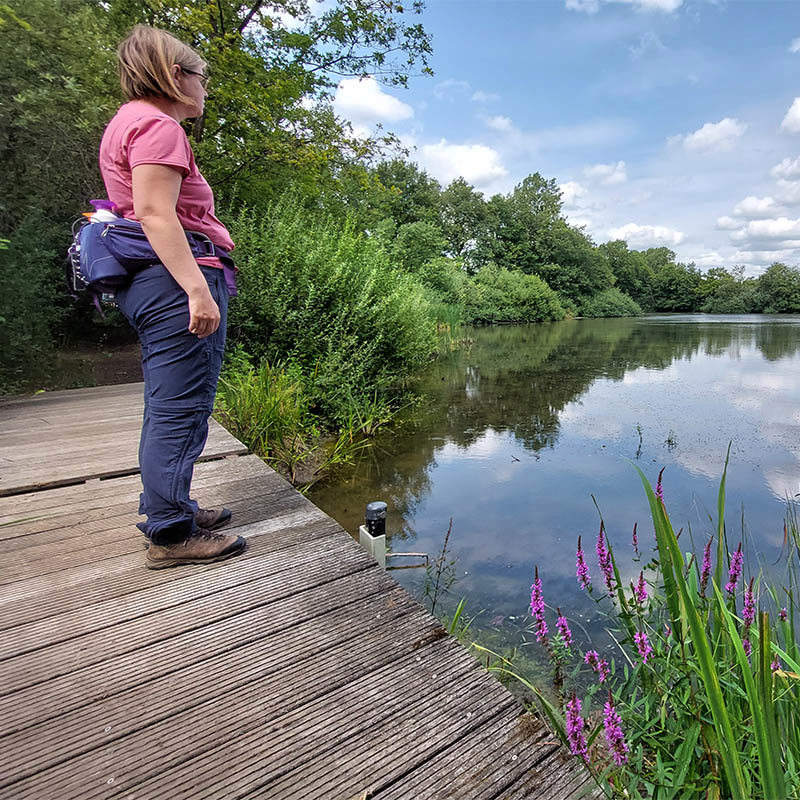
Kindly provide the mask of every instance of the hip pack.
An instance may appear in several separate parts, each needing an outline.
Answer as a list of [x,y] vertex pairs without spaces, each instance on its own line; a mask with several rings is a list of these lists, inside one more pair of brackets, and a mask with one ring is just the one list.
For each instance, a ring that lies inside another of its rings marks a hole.
[[[127,285],[136,273],[147,267],[160,263],[139,222],[120,217],[108,222],[91,222],[82,216],[72,227],[73,241],[67,252],[71,268],[70,284],[74,292],[88,290],[96,294],[113,293]],[[192,253],[196,257],[216,257],[233,265],[227,250],[218,247],[203,233],[192,231],[184,231]]]

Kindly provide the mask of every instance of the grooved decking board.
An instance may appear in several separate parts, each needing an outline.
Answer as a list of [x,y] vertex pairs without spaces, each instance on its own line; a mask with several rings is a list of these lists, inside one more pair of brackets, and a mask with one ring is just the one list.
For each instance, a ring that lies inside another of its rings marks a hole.
[[[138,442],[143,406],[143,384],[128,384],[123,386],[49,393],[0,403],[0,496],[105,476],[132,472],[138,469]],[[211,419],[208,441],[200,459],[216,458],[224,455],[247,453],[247,448]]]
[[[231,530],[248,539],[246,553],[223,563],[156,571],[144,569],[145,541],[135,527],[140,486],[138,474],[95,479],[137,469],[124,453],[135,453],[141,410],[141,384],[19,398],[0,404],[0,567],[0,794],[3,798],[77,800],[114,797],[144,800],[263,798],[278,800],[510,800],[577,797],[595,791],[584,772],[537,719],[524,714],[513,697],[334,522],[253,455],[217,426],[212,433],[212,460],[197,464],[192,492],[204,506],[232,508]],[[45,489],[19,494],[32,477]],[[84,427],[97,431],[93,441],[82,441]]]

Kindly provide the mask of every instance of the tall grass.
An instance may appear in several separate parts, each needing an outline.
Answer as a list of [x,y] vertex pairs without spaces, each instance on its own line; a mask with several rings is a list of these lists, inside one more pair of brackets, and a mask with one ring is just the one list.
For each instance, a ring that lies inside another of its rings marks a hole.
[[[588,568],[578,568],[579,580],[609,612],[609,622],[620,652],[608,665],[595,651],[580,652],[571,641],[567,617],[560,617],[555,631],[547,631],[540,580],[531,605],[534,633],[552,661],[556,685],[555,695],[532,683],[505,662],[493,667],[518,678],[535,694],[545,714],[566,745],[590,769],[607,796],[635,798],[719,798],[776,800],[800,796],[800,662],[794,632],[797,533],[789,518],[787,585],[770,584],[762,573],[747,580],[740,546],[729,552],[724,523],[727,459],[718,494],[717,522],[701,554],[683,553],[667,512],[660,478],[655,490],[637,467],[649,504],[655,537],[653,555],[635,586],[622,587],[616,558],[607,543],[602,525],[596,548],[600,571],[589,579]],[[581,690],[588,672],[590,688]]]

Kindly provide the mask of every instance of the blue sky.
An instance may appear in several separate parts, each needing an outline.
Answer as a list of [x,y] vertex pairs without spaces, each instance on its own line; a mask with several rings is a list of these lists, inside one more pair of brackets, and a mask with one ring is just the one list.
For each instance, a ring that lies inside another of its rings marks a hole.
[[633,248],[669,245],[682,261],[693,261],[701,267],[744,265],[748,274],[757,274],[776,259],[800,265],[800,2],[767,0],[429,0],[421,19],[433,39],[433,77],[412,77],[407,90],[370,81],[345,80],[336,91],[335,109],[359,130],[371,129],[378,123],[397,134],[412,151],[411,158],[444,184],[461,174],[486,195],[509,191],[532,171],[557,180],[564,194],[564,210],[571,223],[583,226],[596,242],[624,237]]

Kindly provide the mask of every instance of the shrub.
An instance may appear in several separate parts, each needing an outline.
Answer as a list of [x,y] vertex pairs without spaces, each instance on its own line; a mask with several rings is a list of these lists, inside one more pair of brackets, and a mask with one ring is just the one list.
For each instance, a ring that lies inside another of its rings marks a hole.
[[355,404],[389,390],[429,359],[435,350],[435,330],[423,287],[411,276],[393,268],[382,243],[359,234],[349,222],[308,215],[296,198],[288,194],[257,219],[247,208],[238,213],[230,229],[237,244],[240,295],[231,306],[231,333],[256,360],[285,361],[298,365],[309,384],[307,389],[316,400],[317,410],[333,422],[346,419]]
[[642,309],[633,299],[616,288],[611,288],[603,291],[585,301],[581,307],[581,315],[587,317],[612,317],[635,316],[642,314]]
[[468,322],[483,323],[506,322],[532,322],[563,319],[564,311],[555,292],[538,276],[508,270],[490,265],[481,269],[464,284],[464,298],[465,316]]

